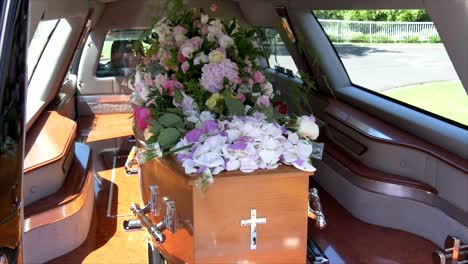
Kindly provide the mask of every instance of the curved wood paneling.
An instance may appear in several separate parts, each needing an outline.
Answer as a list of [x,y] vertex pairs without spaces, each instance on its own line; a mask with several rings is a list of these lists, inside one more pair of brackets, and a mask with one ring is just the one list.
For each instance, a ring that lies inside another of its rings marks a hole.
[[380,182],[390,183],[419,189],[434,194],[438,194],[437,190],[433,187],[429,185],[410,178],[404,177],[398,175],[387,173],[368,167],[342,150],[335,144],[330,141],[327,141],[325,147],[325,152],[331,155],[335,159],[342,164],[347,168],[359,176],[363,177]]
[[48,112],[42,114],[38,121],[34,124],[33,128],[28,131],[26,138],[24,168],[25,175],[27,178],[27,173],[31,171],[61,159],[67,154],[73,143],[76,133],[77,126],[74,121],[60,115],[56,111]]
[[411,134],[395,128],[384,122],[376,118],[362,112],[350,106],[335,100],[330,100],[330,104],[326,109],[327,114],[333,118],[336,119],[355,130],[361,134],[373,140],[389,144],[399,145],[418,150],[433,156],[438,159],[465,173],[468,173],[468,160],[467,160],[440,147],[423,140]]

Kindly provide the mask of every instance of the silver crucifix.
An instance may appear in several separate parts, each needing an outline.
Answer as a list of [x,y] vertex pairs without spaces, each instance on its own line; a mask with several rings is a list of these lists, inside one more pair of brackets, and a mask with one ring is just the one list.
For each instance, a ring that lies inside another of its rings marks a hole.
[[257,218],[256,209],[251,209],[251,215],[250,219],[242,219],[240,223],[241,223],[241,226],[246,226],[250,225],[250,250],[256,250],[257,240],[257,230],[256,225],[259,224],[266,224],[267,220],[266,218]]

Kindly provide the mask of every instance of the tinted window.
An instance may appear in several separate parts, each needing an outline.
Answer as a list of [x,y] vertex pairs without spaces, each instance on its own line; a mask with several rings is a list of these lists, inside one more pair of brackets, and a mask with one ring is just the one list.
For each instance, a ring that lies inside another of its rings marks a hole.
[[45,48],[47,44],[59,21],[58,18],[54,20],[40,21],[38,25],[31,41],[28,48],[27,67],[28,65],[28,79],[30,79],[34,71],[42,53]]
[[280,35],[276,30],[268,28],[261,28],[260,31],[262,45],[268,55],[268,62],[270,67],[274,69],[277,66],[287,69],[292,71],[294,75],[299,76],[299,72],[297,67],[292,57],[289,53]]
[[422,10],[345,10],[335,11],[315,11],[314,13],[336,49],[353,83],[367,89],[462,124],[468,125],[468,97],[446,51],[435,26],[428,15]]
[[96,75],[98,77],[103,77],[118,76],[127,77],[134,73],[137,64],[137,59],[133,50],[133,45],[135,41],[138,41],[143,31],[141,30],[115,30],[109,32],[106,37],[103,46]]

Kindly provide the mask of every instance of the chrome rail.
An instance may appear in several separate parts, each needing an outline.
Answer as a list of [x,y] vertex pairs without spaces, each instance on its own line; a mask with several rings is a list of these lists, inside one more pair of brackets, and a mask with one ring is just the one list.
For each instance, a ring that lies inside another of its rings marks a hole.
[[160,211],[159,194],[159,187],[154,185],[149,186],[150,192],[150,198],[147,204],[142,208],[136,203],[132,204],[130,209],[134,214],[141,222],[141,225],[147,229],[147,230],[156,241],[156,242],[160,244],[164,242],[166,238],[162,231],[167,230],[172,233],[175,233],[177,229],[177,213],[176,209],[175,202],[170,200],[168,197],[163,197],[163,201],[166,206],[166,213],[164,217],[160,223],[154,224],[151,220],[146,214],[150,213],[154,216],[158,216]]

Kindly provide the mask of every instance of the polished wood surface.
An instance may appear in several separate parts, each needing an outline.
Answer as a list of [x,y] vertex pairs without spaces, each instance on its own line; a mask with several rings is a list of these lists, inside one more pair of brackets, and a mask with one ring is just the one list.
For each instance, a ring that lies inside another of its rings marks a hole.
[[56,192],[25,207],[24,210],[25,226],[24,228],[26,232],[40,226],[46,225],[63,219],[75,213],[81,209],[88,195],[94,195],[94,193],[88,193],[89,187],[93,185],[94,177],[91,162],[91,155],[89,147],[78,143],[70,170],[61,188]]
[[317,243],[327,256],[332,264],[343,264],[341,263],[354,264],[394,263],[407,264],[415,264],[432,263],[432,253],[438,247],[430,241],[410,233],[393,229],[368,224],[354,217],[332,197],[322,189],[313,181],[310,187],[318,187],[319,193],[327,223],[327,228],[320,230],[316,229],[314,220],[309,220],[309,236]]
[[326,109],[326,111],[331,117],[336,119],[367,137],[384,143],[399,145],[425,152],[443,161],[457,169],[465,173],[468,173],[468,160],[450,152],[445,149],[421,139],[411,134],[396,128],[372,116],[367,114],[337,100],[330,100],[330,103]]
[[[240,262],[265,263],[306,263],[307,210],[308,188],[308,180],[310,173],[300,171],[292,167],[282,166],[275,170],[259,170],[253,173],[245,174],[237,171],[221,173],[215,176],[214,184],[210,186],[206,194],[202,196],[195,186],[194,181],[197,177],[187,176],[173,158],[164,158],[142,164],[140,175],[140,181],[144,187],[142,191],[144,201],[148,200],[149,195],[147,189],[147,185],[159,185],[161,196],[166,196],[175,201],[180,223],[179,230],[173,235],[166,231],[167,239],[162,245],[158,246],[168,260],[172,263],[236,263]],[[257,247],[255,251],[250,250],[250,226],[244,227],[240,225],[240,219],[250,219],[250,209],[257,209],[258,218],[267,217],[267,224],[257,225]],[[161,219],[162,216],[155,218],[155,222]]]
[[116,114],[105,114],[92,116],[88,116],[80,117],[78,120],[80,136],[87,137],[86,142],[88,143],[96,141],[105,140],[111,138],[115,138],[127,136],[131,136],[133,134],[132,130],[133,114],[131,113],[120,113]]
[[[97,178],[95,184],[96,191],[95,198],[95,207],[92,221],[89,233],[84,243],[77,249],[63,256],[56,258],[48,263],[87,263],[91,264],[100,263],[148,263],[147,242],[148,236],[146,230],[127,232],[123,230],[123,221],[129,219],[135,219],[130,210],[131,203],[136,202],[141,203],[138,175],[133,175],[127,176],[123,167],[126,156],[119,156],[129,150],[123,150],[123,152],[116,151],[114,154],[106,153],[100,154],[95,161],[101,162],[105,169],[97,172]],[[116,169],[112,170],[113,158],[116,157]],[[112,198],[109,197],[112,188]],[[100,152],[98,149],[93,152]],[[107,215],[108,211],[110,216]]]
[[26,136],[24,167],[25,177],[27,177],[27,173],[31,171],[61,159],[66,155],[73,144],[75,138],[77,126],[74,121],[60,115],[56,111],[42,113],[40,118],[28,132]]
[[325,152],[329,154],[336,160],[350,170],[359,176],[367,178],[372,180],[406,186],[423,190],[430,193],[434,194],[438,193],[436,189],[430,185],[413,179],[377,170],[369,167],[364,164],[347,153],[338,146],[330,141],[327,141],[325,145]]

